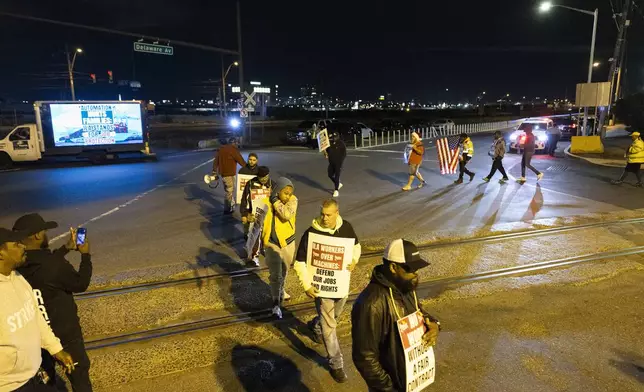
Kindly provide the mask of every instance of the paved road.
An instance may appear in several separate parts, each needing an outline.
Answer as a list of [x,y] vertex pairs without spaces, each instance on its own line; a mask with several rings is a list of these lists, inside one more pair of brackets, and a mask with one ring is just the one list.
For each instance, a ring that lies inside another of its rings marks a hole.
[[[100,166],[77,165],[73,167],[39,168],[0,173],[0,227],[10,227],[16,218],[25,213],[39,210],[47,219],[59,221],[60,227],[50,235],[61,245],[60,237],[70,225],[85,225],[91,238],[95,260],[95,284],[110,279],[122,280],[140,277],[163,276],[189,272],[203,267],[205,254],[211,252],[234,257],[241,252],[241,226],[237,219],[222,216],[223,190],[210,191],[202,181],[203,175],[209,171],[213,152],[180,152],[162,156],[158,163],[131,163]],[[627,185],[613,187],[607,181],[619,174],[619,169],[594,166],[571,158],[539,156],[534,159],[534,165],[546,175],[538,185],[530,173],[528,183],[523,185],[512,182],[502,185],[494,181],[486,185],[480,180],[489,169],[490,160],[486,153],[490,135],[473,137],[476,153],[469,167],[478,174],[472,183],[453,185],[454,176],[441,176],[438,171],[434,149],[429,149],[422,170],[430,186],[406,193],[399,190],[407,176],[399,144],[378,149],[350,151],[345,166],[343,181],[345,185],[340,196],[342,215],[351,221],[366,244],[381,245],[388,239],[403,236],[419,241],[427,241],[442,236],[462,236],[540,224],[559,224],[574,216],[595,213],[616,217],[634,215],[643,205],[644,190]],[[294,181],[300,202],[297,233],[302,233],[318,211],[320,201],[330,196],[331,184],[326,175],[326,161],[318,154],[306,149],[283,148],[260,151],[260,161],[271,168],[273,175],[287,176]],[[512,176],[520,177],[520,157],[509,153],[504,164]]]

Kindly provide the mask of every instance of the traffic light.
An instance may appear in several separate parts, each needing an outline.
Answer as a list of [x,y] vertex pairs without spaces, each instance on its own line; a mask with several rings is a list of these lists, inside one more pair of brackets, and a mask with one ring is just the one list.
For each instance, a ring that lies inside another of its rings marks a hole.
[[96,74],[90,74],[90,78],[92,79],[92,83],[94,83],[95,85],[96,81]]
[[109,82],[109,83],[113,83],[113,72],[110,70],[107,71]]

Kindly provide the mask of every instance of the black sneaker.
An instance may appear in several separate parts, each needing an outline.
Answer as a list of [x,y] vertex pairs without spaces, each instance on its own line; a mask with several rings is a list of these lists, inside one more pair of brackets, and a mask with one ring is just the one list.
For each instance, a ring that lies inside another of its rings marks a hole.
[[337,369],[330,369],[330,373],[334,380],[338,383],[343,383],[349,380],[347,376],[342,367]]
[[490,178],[488,177],[484,177],[482,180],[485,182],[489,182],[490,180]]
[[505,177],[504,177],[499,181],[504,183],[508,181],[509,181],[509,178]]
[[453,182],[456,184],[461,184],[463,183],[463,179],[461,178],[460,178],[455,181]]
[[470,176],[470,182],[473,181],[474,177],[475,177],[475,173],[472,173],[468,176]]

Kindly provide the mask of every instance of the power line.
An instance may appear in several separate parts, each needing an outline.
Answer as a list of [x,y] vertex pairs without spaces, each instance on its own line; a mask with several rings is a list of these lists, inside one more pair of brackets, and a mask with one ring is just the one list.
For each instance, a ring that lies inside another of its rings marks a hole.
[[238,55],[238,52],[233,50],[225,49],[199,44],[165,38],[150,36],[145,35],[109,29],[108,28],[96,27],[67,22],[60,21],[24,15],[2,12],[0,12],[0,15],[15,18],[47,23],[69,27],[78,28],[112,34],[133,37],[139,39],[143,39],[171,43],[175,45],[188,47],[208,51],[234,55]]

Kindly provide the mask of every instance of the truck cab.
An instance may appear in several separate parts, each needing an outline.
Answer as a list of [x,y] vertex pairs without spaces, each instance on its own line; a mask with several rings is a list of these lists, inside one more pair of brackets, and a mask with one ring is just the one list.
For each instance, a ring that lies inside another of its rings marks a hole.
[[0,131],[0,167],[5,166],[10,166],[12,162],[17,162],[36,161],[42,158],[42,138],[38,132],[38,128],[36,124],[23,124],[9,131]]

